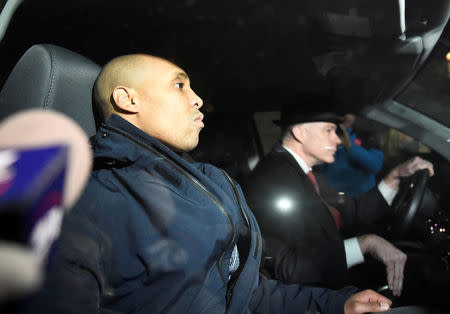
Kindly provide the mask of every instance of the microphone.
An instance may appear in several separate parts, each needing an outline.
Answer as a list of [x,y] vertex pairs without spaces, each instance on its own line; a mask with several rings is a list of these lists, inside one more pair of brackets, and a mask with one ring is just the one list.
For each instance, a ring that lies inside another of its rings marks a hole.
[[16,113],[0,123],[0,222],[1,226],[0,235],[0,303],[35,292],[40,286],[45,275],[45,268],[55,242],[58,239],[64,213],[69,210],[81,194],[90,174],[92,165],[92,154],[88,139],[83,130],[70,118],[59,112],[34,109]]

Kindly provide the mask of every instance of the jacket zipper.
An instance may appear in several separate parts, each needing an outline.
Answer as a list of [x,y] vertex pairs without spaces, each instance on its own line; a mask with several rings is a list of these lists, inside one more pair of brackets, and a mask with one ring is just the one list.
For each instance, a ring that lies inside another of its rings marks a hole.
[[123,136],[136,144],[149,151],[163,158],[167,162],[175,168],[182,174],[187,178],[192,181],[197,188],[206,196],[212,200],[214,204],[218,207],[220,211],[227,219],[230,225],[232,235],[229,242],[225,248],[222,252],[217,262],[216,263],[221,279],[226,286],[227,282],[223,273],[221,265],[225,254],[231,247],[234,244],[236,236],[236,230],[230,215],[223,206],[217,198],[210,192],[195,178],[186,170],[182,167],[171,160],[170,158],[149,145],[141,142],[135,139],[127,133],[119,129],[112,127],[104,125],[103,128],[117,133]]
[[[222,171],[225,175],[230,183],[232,187],[239,206],[242,214],[243,215],[250,232],[251,232],[251,225],[250,225],[248,217],[244,209],[241,201],[241,197],[240,197],[237,189],[233,181],[229,176],[223,169]],[[259,237],[256,237],[256,241],[255,248],[253,256],[255,258],[257,257],[257,253],[259,248]]]
[[[233,181],[226,172],[222,168],[221,170],[227,179],[232,187],[236,199],[239,207],[247,225],[248,226],[250,235],[251,235],[251,231],[252,229],[247,215],[244,209],[237,189],[236,186]],[[227,289],[226,295],[226,299],[227,309],[231,301],[232,295],[232,291],[234,288],[235,281],[232,286]],[[256,242],[253,257],[256,258],[259,247],[259,238],[260,237],[256,236]]]
[[232,187],[236,199],[239,207],[249,229],[251,228],[248,217],[243,208],[242,203],[240,198],[236,187],[233,181],[226,172],[222,168],[221,170],[227,179]]

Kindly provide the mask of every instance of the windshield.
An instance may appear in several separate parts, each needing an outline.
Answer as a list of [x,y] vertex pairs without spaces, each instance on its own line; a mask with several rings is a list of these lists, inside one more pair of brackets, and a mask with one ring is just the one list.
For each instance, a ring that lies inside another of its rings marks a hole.
[[446,58],[450,50],[441,43],[438,43],[422,68],[403,92],[395,98],[397,101],[427,115],[433,119],[447,126],[450,126],[450,110],[447,109],[450,102],[450,62]]

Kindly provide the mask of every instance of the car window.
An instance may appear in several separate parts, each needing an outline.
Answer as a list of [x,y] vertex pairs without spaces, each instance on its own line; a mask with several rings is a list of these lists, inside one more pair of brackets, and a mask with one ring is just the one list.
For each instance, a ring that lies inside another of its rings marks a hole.
[[447,126],[450,126],[450,110],[447,109],[450,102],[450,49],[441,43],[436,45],[428,60],[419,72],[403,92],[396,97],[397,101],[414,109],[423,113]]

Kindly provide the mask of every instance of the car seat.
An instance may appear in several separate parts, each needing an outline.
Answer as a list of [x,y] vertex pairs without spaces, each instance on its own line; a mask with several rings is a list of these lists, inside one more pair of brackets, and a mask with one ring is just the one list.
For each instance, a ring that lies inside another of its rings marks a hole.
[[50,44],[37,44],[28,49],[12,70],[0,93],[0,121],[17,111],[34,108],[50,109],[64,113],[76,121],[89,136],[95,135],[96,127],[92,102],[92,87],[102,67],[84,57],[67,49]]

